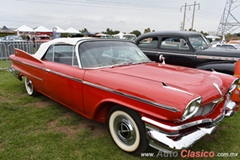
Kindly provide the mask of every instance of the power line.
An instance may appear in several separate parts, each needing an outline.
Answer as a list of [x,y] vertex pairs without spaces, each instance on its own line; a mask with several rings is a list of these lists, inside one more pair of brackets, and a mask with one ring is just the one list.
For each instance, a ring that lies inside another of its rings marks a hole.
[[95,1],[90,1],[72,0],[59,0],[58,2],[54,1],[55,2],[51,1],[35,0],[14,0],[16,1],[25,2],[36,3],[45,4],[60,5],[77,6],[96,7],[107,8],[122,9],[126,9],[143,10],[141,9],[150,10],[155,10],[167,12],[177,12],[177,8],[174,7],[150,5],[141,5],[132,3],[128,4],[128,3],[117,2],[99,1],[93,2]]
[[180,12],[181,11],[183,7],[184,9],[184,14],[182,28],[181,30],[184,30],[185,28],[186,14],[186,10],[188,6],[189,8],[190,9],[193,5],[193,13],[192,18],[191,29],[193,30],[194,19],[195,15],[195,7],[198,6],[199,8],[197,9],[200,9],[200,4],[199,3],[197,4],[195,0],[194,3],[194,4],[187,5],[187,4],[186,2],[184,6],[181,6]]

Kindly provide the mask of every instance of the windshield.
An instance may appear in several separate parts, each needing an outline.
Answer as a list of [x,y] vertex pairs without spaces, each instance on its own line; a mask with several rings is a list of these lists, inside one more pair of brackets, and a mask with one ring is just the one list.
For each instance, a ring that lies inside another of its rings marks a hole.
[[193,48],[198,49],[203,49],[209,47],[210,43],[209,42],[205,37],[201,36],[195,36],[193,37],[189,37],[189,40]]
[[147,62],[151,62],[143,52],[134,44],[129,42],[111,41],[97,41],[93,42],[84,42],[83,44],[79,45],[79,48],[80,60],[82,68],[92,68],[107,67],[111,67],[121,65],[133,64]]

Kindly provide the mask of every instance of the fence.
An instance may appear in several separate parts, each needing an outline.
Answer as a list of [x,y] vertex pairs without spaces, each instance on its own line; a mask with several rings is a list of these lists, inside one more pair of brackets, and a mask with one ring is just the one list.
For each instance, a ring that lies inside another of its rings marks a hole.
[[12,54],[14,54],[14,49],[17,48],[25,51],[30,54],[34,54],[38,49],[42,43],[43,42],[34,42],[36,43],[30,42],[7,42],[2,41],[4,42],[0,42],[0,70],[4,70],[9,68],[11,64],[10,59],[9,61],[9,56]]

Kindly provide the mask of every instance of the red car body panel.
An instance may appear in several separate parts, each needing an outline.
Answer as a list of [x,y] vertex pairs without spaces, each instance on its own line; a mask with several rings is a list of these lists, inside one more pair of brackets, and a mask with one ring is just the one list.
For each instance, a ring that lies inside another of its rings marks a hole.
[[[87,69],[76,66],[68,65],[49,61],[43,58],[39,59],[32,55],[15,48],[15,54],[10,56],[12,63],[12,71],[17,71],[17,76],[20,80],[22,76],[29,77],[33,85],[35,90],[47,96],[88,118],[107,123],[109,111],[113,106],[117,104],[138,112],[145,123],[169,132],[173,132],[189,124],[196,126],[200,123],[216,121],[223,118],[225,113],[225,104],[229,101],[226,95],[228,94],[230,86],[237,80],[235,77],[228,75],[189,68],[152,62],[120,66],[104,67],[93,69]],[[201,96],[202,100],[202,104],[199,109],[204,111],[204,107],[213,106],[206,114],[196,113],[197,115],[184,121],[181,119],[187,105]],[[145,120],[150,118],[151,121]]]
[[[229,84],[231,83],[234,78],[224,81],[226,84],[213,74],[209,75],[207,71],[203,71],[190,68],[168,65],[162,65],[154,62],[149,64],[131,65],[131,66],[111,68],[105,68],[97,70],[85,70],[67,65],[44,61],[39,61],[26,53],[17,50],[15,55],[11,55],[11,59],[15,59],[15,57],[19,57],[18,62],[27,58],[26,64],[16,65],[14,60],[12,65],[22,71],[22,74],[32,75],[34,77],[39,77],[32,80],[36,87],[41,86],[41,87],[35,89],[79,113],[93,120],[96,110],[101,102],[108,102],[107,99],[111,96],[111,102],[129,102],[134,110],[158,117],[164,120],[181,120],[181,113],[184,109],[184,108],[191,99],[202,95],[203,100],[203,104],[220,98],[221,96],[216,90],[212,83],[216,83],[222,86],[223,92],[227,92]],[[117,94],[87,85],[80,81],[85,81],[94,84],[137,97],[155,102],[162,102],[163,105],[168,106],[177,106],[180,111],[179,114],[174,112],[152,106],[150,109],[148,104],[147,106],[140,103]],[[170,86],[175,87],[176,77],[179,79],[177,86],[181,86],[181,89],[192,94],[179,94],[182,92],[172,92],[171,90],[164,88],[162,82],[166,83]],[[60,76],[64,75],[75,78],[75,80]],[[173,102],[169,97],[174,97],[178,100]],[[48,70],[51,70],[58,74],[49,73]],[[32,65],[38,65],[38,68],[32,67]],[[206,93],[205,87],[209,88],[208,92]],[[199,87],[193,85],[197,83]],[[195,93],[191,92],[195,89]],[[165,96],[161,96],[163,92]],[[170,69],[171,74],[168,73]],[[94,100],[92,97],[94,94]]]

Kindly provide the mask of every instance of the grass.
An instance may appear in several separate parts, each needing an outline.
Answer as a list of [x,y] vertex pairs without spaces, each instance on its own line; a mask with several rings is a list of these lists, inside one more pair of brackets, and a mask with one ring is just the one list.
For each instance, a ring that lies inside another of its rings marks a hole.
[[[140,156],[136,157],[130,155],[122,151],[115,145],[110,136],[107,129],[108,125],[89,120],[77,114],[65,107],[57,103],[42,95],[35,97],[28,96],[25,91],[24,83],[18,80],[5,70],[0,70],[0,160],[7,160],[86,160],[127,160],[174,159],[183,159],[179,156],[176,158],[164,158],[158,157],[153,158]],[[224,158],[234,160],[240,158],[240,124],[239,122],[240,116],[239,112],[232,117],[224,119],[216,131],[213,135],[206,136],[195,144],[192,148],[188,149],[192,151],[212,151],[216,154],[220,152],[229,153],[238,153],[238,157]],[[150,148],[147,152],[158,154],[156,150]],[[215,160],[220,158],[211,158]]]

